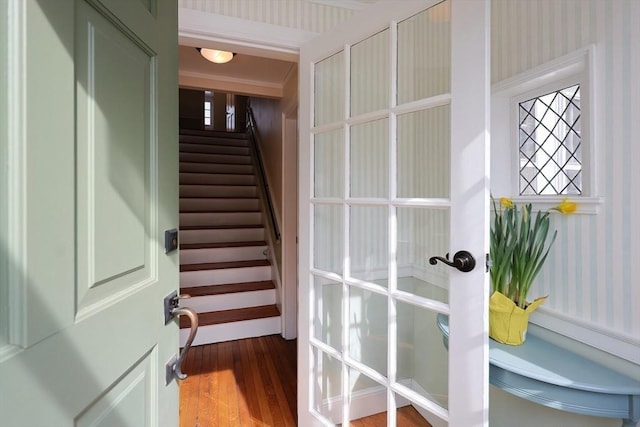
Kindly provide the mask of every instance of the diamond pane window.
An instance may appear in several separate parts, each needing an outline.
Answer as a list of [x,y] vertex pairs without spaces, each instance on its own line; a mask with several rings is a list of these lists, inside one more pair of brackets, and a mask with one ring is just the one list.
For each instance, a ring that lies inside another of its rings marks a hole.
[[583,190],[582,185],[582,145],[581,130],[580,85],[575,85],[518,103],[519,127],[518,131],[519,149],[519,195],[581,195]]

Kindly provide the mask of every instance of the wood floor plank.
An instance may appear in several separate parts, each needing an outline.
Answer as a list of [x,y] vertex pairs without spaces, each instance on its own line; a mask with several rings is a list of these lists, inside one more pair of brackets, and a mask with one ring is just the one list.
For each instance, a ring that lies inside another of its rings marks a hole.
[[278,377],[278,381],[282,388],[288,409],[288,413],[293,414],[292,423],[296,426],[297,414],[297,357],[296,340],[282,342],[281,338],[275,335],[263,337],[267,346],[273,352],[273,359]]
[[247,399],[250,391],[247,385],[247,377],[241,354],[241,349],[239,340],[232,342],[233,356],[233,370],[236,381],[236,390],[238,403],[239,425],[243,426],[251,427],[254,425],[252,416],[249,407]]
[[[263,357],[264,363],[264,367],[263,371],[269,378],[272,389],[271,402],[274,408],[279,408],[278,415],[278,419],[274,419],[275,426],[291,427],[295,427],[284,392],[282,387],[281,380],[278,374],[273,358],[269,357]],[[258,341],[261,347],[261,352],[264,356],[272,351],[268,343],[268,338],[262,337]]]
[[220,371],[223,373],[220,392],[221,396],[225,396],[224,403],[224,407],[220,409],[218,419],[218,425],[222,427],[234,427],[238,426],[238,410],[236,388],[236,380],[233,371],[232,349],[231,342],[224,342],[219,344],[219,355]]
[[212,357],[215,357],[215,350],[213,346],[203,346],[203,354],[202,358],[200,386],[198,413],[198,421],[200,427],[213,427],[210,422],[210,415],[212,412],[212,408],[214,392],[212,392],[213,380],[212,382],[213,372],[208,368],[212,363]]
[[238,345],[240,348],[240,358],[245,377],[244,388],[242,392],[249,408],[249,413],[252,425],[258,427],[262,427],[262,424],[260,412],[260,402],[258,398],[259,391],[255,387],[256,382],[254,365],[249,354],[251,350],[249,343],[249,339],[238,341]]
[[[180,383],[180,427],[264,427],[295,426],[297,414],[296,405],[296,341],[286,341],[276,335],[194,347],[187,356],[182,369],[189,377]],[[431,427],[411,405],[397,409],[398,427]],[[386,414],[382,413],[349,422],[351,427],[386,427]]]
[[[185,384],[184,390],[185,400],[181,399],[180,412],[185,414],[185,422],[189,425],[197,425],[198,405],[200,400],[199,391],[200,376],[196,376],[189,384]],[[202,353],[202,349],[196,347],[186,355],[185,363],[185,372],[200,372],[202,366],[201,361]],[[183,392],[183,388],[181,383],[181,396]]]

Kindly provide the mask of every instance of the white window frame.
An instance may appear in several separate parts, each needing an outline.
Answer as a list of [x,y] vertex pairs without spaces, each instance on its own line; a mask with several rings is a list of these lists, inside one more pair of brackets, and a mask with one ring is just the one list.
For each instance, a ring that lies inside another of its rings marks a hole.
[[547,195],[521,196],[519,186],[520,172],[519,168],[518,107],[520,102],[569,87],[576,84],[580,84],[581,100],[582,185],[582,194],[567,196],[578,204],[577,213],[596,214],[603,199],[598,196],[596,128],[595,124],[596,110],[595,82],[594,81],[595,47],[591,45],[492,85],[492,91],[491,184],[493,197],[511,197],[516,203],[532,203],[535,209],[548,209],[557,205],[566,195]]

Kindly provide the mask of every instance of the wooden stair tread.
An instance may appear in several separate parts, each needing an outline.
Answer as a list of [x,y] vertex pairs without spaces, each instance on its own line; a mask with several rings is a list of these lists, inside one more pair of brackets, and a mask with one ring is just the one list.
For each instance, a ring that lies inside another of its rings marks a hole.
[[[180,213],[189,213],[210,214],[221,214],[219,213],[228,214],[233,214],[238,213],[234,211],[214,210],[208,210],[206,211],[180,211]],[[259,213],[262,211],[258,210],[254,210],[256,209],[252,210],[247,210],[237,211],[243,213]]]
[[217,161],[210,161],[212,162],[206,161],[195,161],[183,160],[179,160],[180,165],[181,164],[196,164],[209,165],[240,166],[252,166],[252,164],[248,163],[229,163]]
[[192,297],[216,295],[245,292],[259,291],[266,290],[275,289],[275,284],[271,281],[260,281],[256,282],[251,282],[216,285],[181,288],[181,294],[188,294]]
[[249,209],[236,209],[238,208],[231,210],[226,210],[213,211],[209,210],[187,209],[182,209],[178,212],[180,213],[190,214],[197,213],[245,213],[256,212],[255,209],[247,208]]
[[[198,320],[199,326],[204,326],[249,320],[281,316],[278,308],[274,305],[268,305],[266,306],[261,306],[211,312],[201,313],[198,314]],[[190,327],[190,320],[184,316],[180,316],[180,328],[186,329]]]
[[211,230],[234,229],[253,229],[264,228],[264,224],[238,224],[234,225],[226,225],[204,226],[181,226],[180,229],[181,231],[186,230],[190,231],[193,230]]
[[[214,184],[206,183],[199,183],[197,184],[180,184],[180,186],[189,186],[210,187],[255,187],[258,185],[254,183],[250,184],[239,183],[241,184],[222,184],[218,183]],[[226,175],[224,174],[219,174],[222,175]]]
[[[181,171],[178,173],[183,174],[190,174],[197,175],[195,174],[201,175],[199,174],[212,175],[238,175],[249,176],[253,176],[256,174],[249,172],[250,173],[244,172],[223,172],[213,171],[215,172],[207,171],[200,171],[196,172],[192,171]],[[183,184],[186,185],[192,185],[190,184]],[[254,184],[249,184],[252,185],[256,185]]]
[[258,196],[244,196],[246,197],[238,196],[231,196],[233,197],[225,196],[209,196],[205,195],[201,196],[189,195],[191,196],[182,196],[178,198],[183,199],[212,199],[219,200],[223,199],[234,200],[246,200],[259,199]]
[[207,270],[225,269],[234,268],[257,267],[268,266],[270,265],[269,261],[265,260],[251,260],[247,261],[238,261],[226,262],[210,263],[188,264],[180,265],[180,272],[198,271]]
[[266,246],[266,241],[245,241],[241,242],[230,242],[208,243],[202,243],[180,244],[180,250],[199,249],[229,248],[234,247],[239,247],[262,246]]
[[230,131],[220,131],[193,129],[180,129],[179,133],[181,137],[182,136],[196,136],[216,138],[242,139],[248,138],[246,132]]

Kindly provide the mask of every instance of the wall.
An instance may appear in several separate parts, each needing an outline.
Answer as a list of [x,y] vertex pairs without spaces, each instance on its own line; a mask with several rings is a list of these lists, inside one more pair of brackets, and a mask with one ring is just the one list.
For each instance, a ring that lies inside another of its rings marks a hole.
[[[496,83],[593,43],[596,49],[596,127],[598,195],[604,200],[597,214],[585,214],[562,217],[554,216],[554,226],[560,231],[555,246],[532,291],[532,296],[549,294],[544,310],[553,316],[559,316],[588,330],[595,330],[640,348],[640,311],[635,307],[640,299],[640,260],[639,226],[633,215],[640,207],[640,170],[633,163],[633,159],[640,159],[640,124],[637,118],[640,114],[640,84],[636,76],[640,75],[640,33],[636,23],[640,21],[640,2],[633,0],[606,1],[602,0],[492,0],[492,83]],[[492,426],[511,426],[516,418],[519,426],[607,427],[620,426],[620,421],[576,415],[541,407],[492,387],[490,395],[490,422]],[[637,365],[626,364],[621,369],[638,377]],[[620,363],[610,359],[605,361],[620,368]]]
[[277,222],[281,223],[281,214],[282,194],[281,190],[282,184],[282,126],[281,119],[280,100],[267,98],[262,98],[252,97],[249,102],[255,118],[261,153],[263,157],[265,172],[271,195]]
[[560,1],[492,0],[492,82],[497,82],[593,43],[596,48],[596,85],[595,89],[597,165],[598,195],[604,199],[598,214],[555,217],[554,226],[559,229],[558,239],[532,293],[536,295],[550,295],[545,305],[547,309],[622,338],[640,346],[640,311],[635,306],[640,299],[640,226],[634,215],[640,208],[640,170],[631,159],[640,159],[640,122],[636,119],[640,114],[640,34],[636,24],[640,19],[640,2],[632,0],[566,0]]

